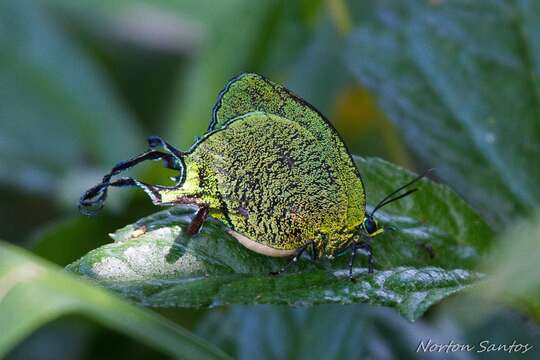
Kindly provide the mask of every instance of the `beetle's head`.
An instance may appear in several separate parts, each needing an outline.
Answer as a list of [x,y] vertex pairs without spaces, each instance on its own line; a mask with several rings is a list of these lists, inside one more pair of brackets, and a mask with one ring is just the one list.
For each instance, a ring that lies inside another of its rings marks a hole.
[[431,169],[426,172],[410,181],[404,185],[393,191],[380,201],[374,208],[371,212],[366,215],[362,223],[362,228],[368,237],[373,237],[383,233],[385,228],[380,227],[374,217],[374,214],[380,209],[390,203],[396,201],[413,193],[419,189],[416,188],[410,189],[400,194],[401,191],[406,189],[409,186],[426,176]]
[[362,227],[366,234],[370,237],[374,237],[384,232],[384,229],[381,227],[379,227],[378,222],[374,219],[372,215],[367,215],[362,224]]

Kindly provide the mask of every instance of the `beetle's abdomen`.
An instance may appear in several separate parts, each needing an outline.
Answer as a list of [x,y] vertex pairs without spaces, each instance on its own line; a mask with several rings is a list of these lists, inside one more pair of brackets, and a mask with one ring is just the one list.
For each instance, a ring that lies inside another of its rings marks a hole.
[[[279,249],[293,249],[301,246],[321,233],[329,234],[343,232],[347,226],[348,190],[351,184],[344,184],[343,169],[335,166],[336,157],[321,148],[320,143],[310,132],[296,123],[277,116],[260,113],[251,113],[232,121],[227,127],[213,134],[200,144],[192,154],[194,160],[203,163],[217,180],[218,197],[225,220],[236,231],[259,243]],[[358,178],[359,191],[364,191]]]

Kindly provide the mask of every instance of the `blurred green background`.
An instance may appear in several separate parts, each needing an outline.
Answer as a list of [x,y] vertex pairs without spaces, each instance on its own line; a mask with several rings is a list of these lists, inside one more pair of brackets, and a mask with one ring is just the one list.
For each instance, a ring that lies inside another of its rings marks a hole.
[[[0,238],[28,249],[63,267],[92,249],[110,240],[104,235],[155,210],[141,192],[112,192],[108,208],[96,219],[82,218],[76,207],[79,196],[116,162],[146,149],[145,137],[157,134],[184,150],[206,130],[214,100],[226,81],[241,71],[254,71],[283,84],[315,106],[332,121],[353,154],[380,157],[415,171],[432,165],[401,134],[377,104],[376,96],[393,89],[377,88],[372,81],[384,81],[384,77],[365,80],[350,63],[351,34],[372,20],[376,2],[335,0],[256,0],[158,0],[154,1],[102,0],[7,0],[0,3]],[[230,307],[211,310],[155,310],[207,339],[237,358],[331,358],[430,358],[435,355],[415,353],[419,340],[429,336],[443,343],[450,341],[474,342],[481,339],[510,344],[513,338],[540,346],[540,333],[536,323],[526,313],[496,303],[482,318],[470,320],[468,305],[475,309],[474,301],[467,305],[443,304],[412,325],[391,310],[366,306],[323,306],[293,309],[277,306]],[[14,359],[141,358],[165,356],[159,351],[99,325],[92,319],[73,316],[54,320],[21,343],[7,356]],[[140,178],[165,184],[167,177],[158,164],[141,167]],[[383,11],[378,13],[389,28],[400,28],[400,20]],[[477,358],[477,353],[437,354],[442,358]],[[485,205],[484,197],[466,196],[478,209]],[[486,212],[485,219],[492,224],[500,220],[500,214]],[[493,353],[489,358],[506,358],[506,353]],[[419,2],[424,6],[436,6],[439,1]],[[519,358],[539,358],[531,352]],[[517,205],[507,213],[524,209]]]
[[[252,4],[236,0],[204,1],[82,1],[75,3],[67,1],[7,1],[2,4],[1,18],[2,64],[1,150],[2,210],[2,238],[19,242],[43,224],[70,214],[76,214],[74,205],[79,195],[113,164],[144,149],[146,135],[157,134],[186,150],[206,129],[215,97],[227,80],[242,71],[255,71],[284,84],[313,104],[333,121],[353,153],[379,156],[411,168],[415,167],[397,132],[378,109],[368,92],[359,85],[345,65],[341,50],[352,21],[342,1],[300,1],[296,2],[262,1]],[[123,201],[118,201],[117,214],[124,213],[121,208]],[[126,216],[134,219],[145,210]]]

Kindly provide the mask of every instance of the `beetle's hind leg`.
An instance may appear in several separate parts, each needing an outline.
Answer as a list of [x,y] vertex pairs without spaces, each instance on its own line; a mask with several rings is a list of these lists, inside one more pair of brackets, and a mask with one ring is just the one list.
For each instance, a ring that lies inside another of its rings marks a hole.
[[315,241],[312,240],[305,245],[301,247],[298,251],[284,267],[277,271],[273,271],[269,274],[273,275],[277,275],[281,274],[287,270],[291,265],[297,263],[298,260],[302,255],[308,248],[309,247],[311,247],[311,256],[312,260],[316,260],[316,254]]
[[167,152],[171,154],[179,159],[184,155],[184,153],[168,143],[158,136],[151,136],[147,138],[147,140],[148,144],[151,149],[162,148]]
[[200,230],[204,222],[207,218],[209,214],[209,206],[205,204],[200,206],[194,216],[188,228],[188,235],[192,236],[193,235],[197,234]]
[[135,186],[144,190],[150,197],[155,204],[159,204],[161,200],[159,195],[159,191],[162,187],[155,185],[150,185],[140,181],[128,177],[122,178],[112,181],[113,177],[133,167],[142,162],[149,160],[163,160],[165,167],[171,169],[183,172],[183,165],[177,157],[171,154],[155,150],[150,150],[126,161],[123,161],[114,166],[110,172],[103,177],[102,182],[86,191],[79,200],[79,210],[86,215],[93,215],[102,208],[107,197],[107,191],[110,186],[117,187],[130,187]]
[[[148,144],[151,149],[161,148],[171,155],[179,164],[182,164],[182,158],[184,155],[184,153],[165,141],[160,137],[156,136],[152,136],[148,138]],[[187,233],[191,236],[197,234],[200,230],[204,222],[207,218],[209,214],[209,206],[205,204],[204,205],[200,205],[191,222],[188,228]],[[173,179],[178,184],[180,183],[183,176],[183,168],[181,165],[180,174]]]
[[172,157],[178,165],[178,169],[181,173],[176,177],[172,178],[177,184],[180,182],[184,175],[183,173],[184,169],[182,157],[186,154],[179,150],[170,144],[165,141],[159,136],[150,136],[147,140],[149,147],[154,150],[160,148],[172,156]]

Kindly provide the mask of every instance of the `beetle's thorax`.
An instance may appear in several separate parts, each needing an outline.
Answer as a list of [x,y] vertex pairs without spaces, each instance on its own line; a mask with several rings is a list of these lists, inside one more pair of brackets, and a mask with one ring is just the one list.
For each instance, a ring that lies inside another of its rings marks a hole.
[[174,189],[161,191],[161,196],[162,202],[170,204],[179,203],[204,204],[208,206],[212,209],[219,208],[219,204],[218,197],[215,190],[217,185],[213,179],[215,178],[209,174],[212,170],[207,168],[204,163],[200,162],[188,155],[184,158],[186,169],[186,176],[181,186]]

